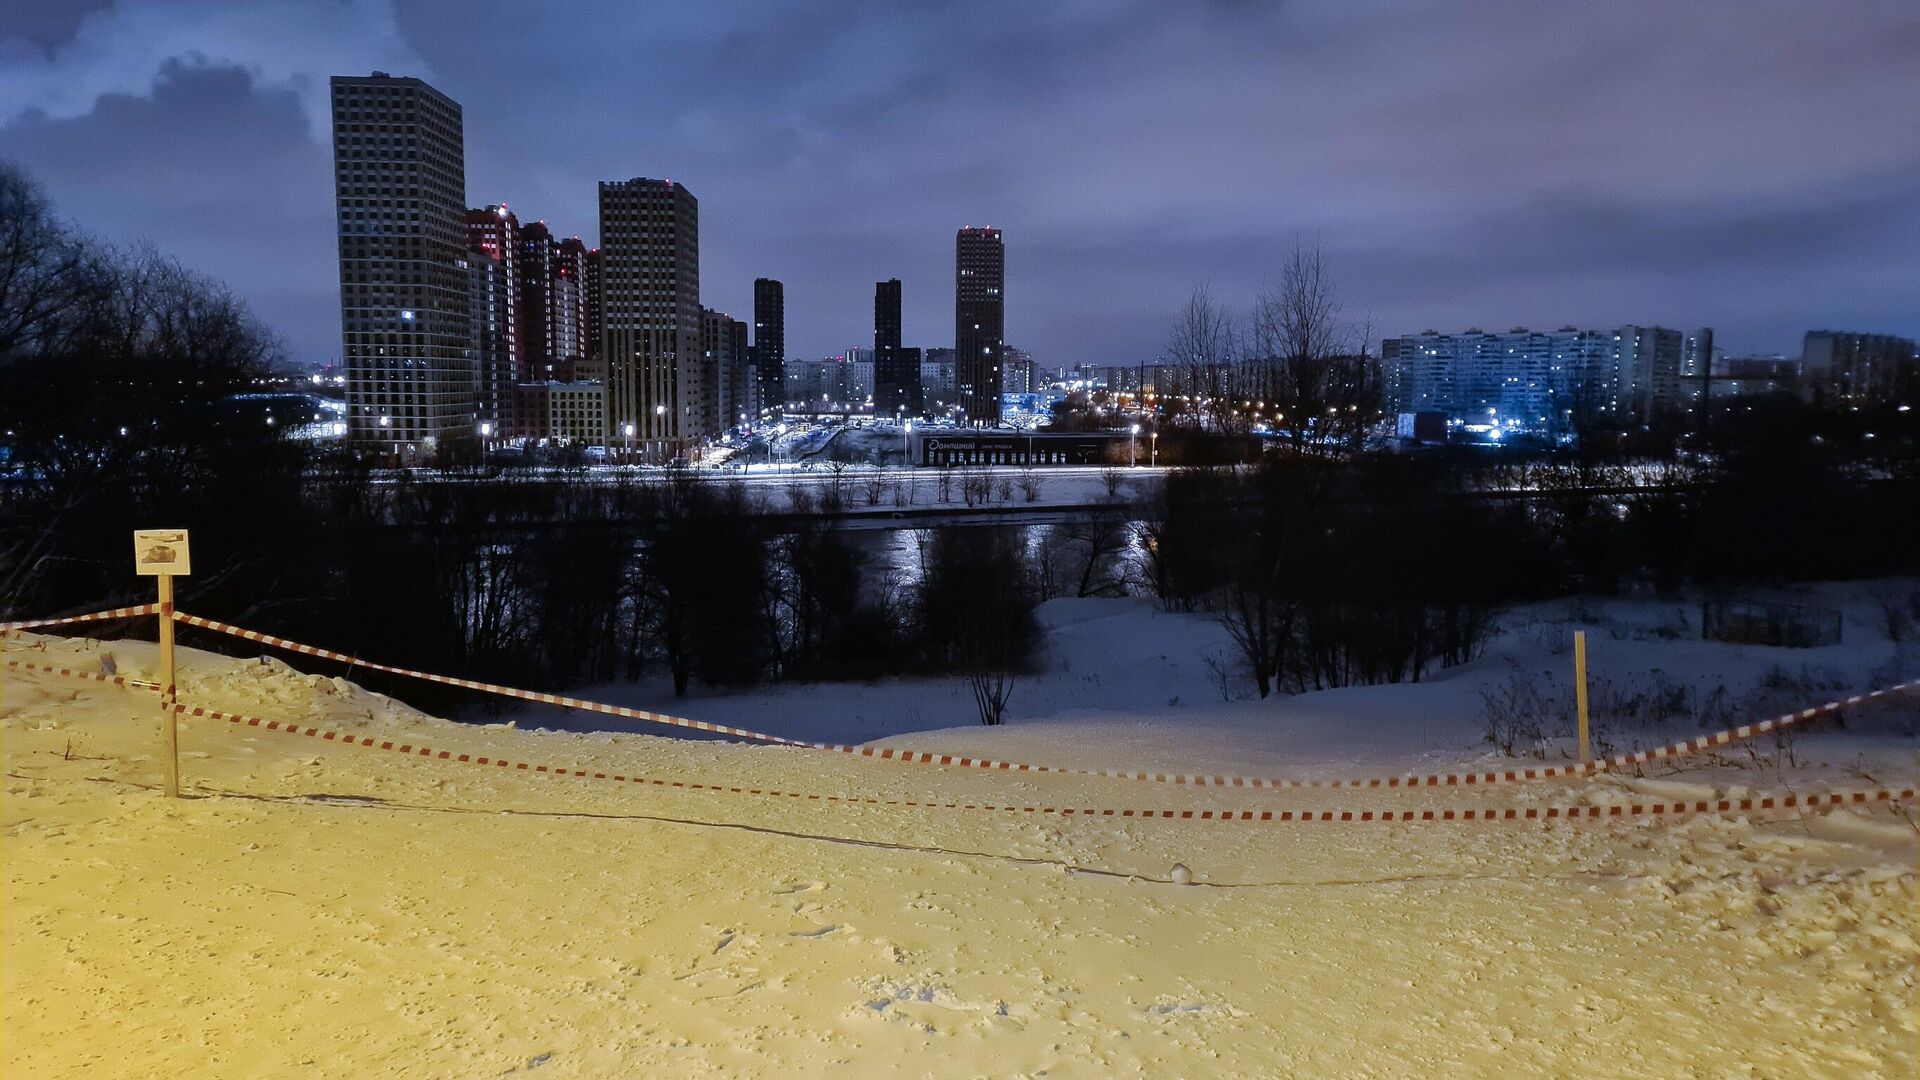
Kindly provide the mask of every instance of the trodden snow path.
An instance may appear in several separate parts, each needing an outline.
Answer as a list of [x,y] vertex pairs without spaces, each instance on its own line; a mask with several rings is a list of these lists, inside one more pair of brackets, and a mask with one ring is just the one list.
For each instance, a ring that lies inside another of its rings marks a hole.
[[[11,671],[4,689],[5,1075],[892,1075],[1642,1075],[1911,1076],[1915,1069],[1916,842],[1909,820],[1884,804],[1813,816],[1531,823],[1267,824],[1059,819],[770,800],[470,768],[196,718],[182,720],[184,800],[159,797],[158,708],[150,693]],[[489,756],[845,795],[1112,806],[1140,789],[1110,779],[912,769],[791,749],[449,725],[341,681],[187,651],[181,693],[195,704]],[[1520,806],[1718,795],[1727,789],[1606,779],[1503,789],[1498,801]],[[18,638],[8,645],[95,670],[105,650],[126,678],[150,673],[151,646]],[[1228,792],[1156,791],[1169,806],[1350,806],[1353,792]],[[1462,805],[1463,793],[1414,789],[1367,793],[1395,809]],[[1196,886],[1167,881],[1175,862],[1192,868]]]

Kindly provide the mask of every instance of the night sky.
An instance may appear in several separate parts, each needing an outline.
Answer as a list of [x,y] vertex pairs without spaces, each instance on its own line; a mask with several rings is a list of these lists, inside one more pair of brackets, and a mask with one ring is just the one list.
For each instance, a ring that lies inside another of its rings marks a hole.
[[424,78],[465,106],[469,203],[498,202],[596,244],[595,181],[644,175],[684,182],[701,201],[703,302],[748,318],[754,276],[786,281],[789,356],[819,356],[871,341],[872,282],[903,278],[907,344],[952,345],[954,229],[967,224],[1003,227],[1007,238],[1007,338],[1046,365],[1151,361],[1187,291],[1200,282],[1240,309],[1298,241],[1323,247],[1349,315],[1381,334],[1512,325],[1713,325],[1729,351],[1798,354],[1803,330],[1823,327],[1920,335],[1920,15],[1914,0],[1546,3],[1530,0],[1464,3],[902,0],[849,3],[619,3],[589,18],[565,4],[343,0],[9,0],[0,23],[0,155],[33,173],[67,216],[109,238],[142,238],[231,283],[307,362],[339,353],[326,76],[381,70]]

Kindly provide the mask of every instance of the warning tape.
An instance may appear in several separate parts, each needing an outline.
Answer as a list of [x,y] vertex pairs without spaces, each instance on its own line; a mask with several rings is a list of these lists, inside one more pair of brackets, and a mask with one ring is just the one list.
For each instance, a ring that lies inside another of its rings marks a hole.
[[128,618],[159,613],[159,604],[145,604],[107,610],[86,614],[52,619],[0,622],[0,632],[114,619]]
[[[427,746],[354,735],[176,703],[175,713],[419,757],[533,773],[640,784],[663,788],[751,795],[846,804],[1018,813],[1061,816],[1280,822],[1364,822],[1541,820],[1763,811],[1778,809],[1818,809],[1847,804],[1911,801],[1915,796],[1915,789],[1863,789],[1716,800],[1536,807],[1500,807],[1393,810],[1251,810],[1106,808],[953,802],[836,795],[660,779],[548,765],[434,749]],[[158,683],[9,659],[5,666],[134,688],[159,690]]]
[[931,752],[799,740],[668,715],[371,663],[351,656],[176,611],[172,617],[188,624],[294,652],[326,658],[379,671],[502,696],[789,746],[912,764],[926,764],[1000,771],[1080,775],[1201,787],[1234,787],[1277,790],[1476,786],[1582,777],[1703,751],[1786,728],[1872,700],[1920,687],[1920,680],[1912,680],[1668,745],[1579,764],[1488,771],[1327,780],[1310,780],[1218,774],[1189,774],[1120,770],[1102,770],[1015,762]]
[[157,682],[133,679],[121,676],[15,660],[5,660],[5,667],[78,678],[130,688],[159,690],[161,686]]
[[375,663],[337,652],[319,648],[176,611],[172,617],[180,622],[294,652],[330,659],[357,667],[491,694],[603,714],[786,745],[807,747],[813,744],[734,727],[563,696],[524,690]]
[[1822,809],[1844,805],[1911,801],[1915,796],[1915,789],[1858,789],[1712,800],[1533,807],[1486,807],[1392,810],[1276,810],[1111,808],[975,803],[836,795],[662,779],[483,756],[352,734],[192,706],[175,705],[177,713],[298,736],[398,753],[406,756],[521,772],[627,783],[663,788],[811,801],[924,809],[964,810],[1051,816],[1259,822],[1342,822],[1497,821],[1614,818],[1799,809]]

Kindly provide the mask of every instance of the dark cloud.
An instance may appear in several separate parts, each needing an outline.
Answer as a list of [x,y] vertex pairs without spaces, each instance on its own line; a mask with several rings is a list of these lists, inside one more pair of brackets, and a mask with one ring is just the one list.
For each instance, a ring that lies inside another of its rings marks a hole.
[[90,14],[109,8],[114,0],[22,0],[21,4],[9,6],[5,36],[22,40],[43,49],[52,50],[72,40],[84,19]]
[[[0,94],[0,150],[39,174],[70,213],[98,227],[148,233],[255,295],[304,356],[336,351],[326,150],[316,118],[327,73],[388,68],[427,77],[466,107],[470,202],[499,201],[593,239],[595,180],[648,174],[684,181],[701,200],[705,301],[744,313],[755,275],[787,280],[792,350],[832,352],[869,338],[872,281],[903,278],[908,338],[927,345],[950,344],[953,230],[962,224],[998,224],[1009,238],[1009,338],[1050,362],[1127,361],[1157,354],[1168,317],[1196,281],[1244,305],[1295,241],[1324,244],[1353,315],[1390,334],[1437,326],[1649,322],[1715,325],[1730,348],[1791,352],[1814,324],[1919,333],[1919,148],[1909,136],[1920,60],[1920,16],[1908,0],[1863,0],[1844,19],[1794,0],[1754,0],[1737,12],[1644,0],[1580,7],[1507,0],[1441,4],[954,0],[538,6],[509,2],[330,0],[276,6],[272,22],[234,0],[124,0],[23,72],[45,114],[9,120]],[[150,91],[123,72],[197,51],[209,62],[167,69]],[[107,94],[75,106],[72,86],[111,88]]]
[[62,121],[31,113],[0,129],[0,156],[23,163],[54,198],[61,212],[100,237],[118,242],[150,242],[191,266],[227,280],[303,357],[337,354],[338,312],[336,250],[332,224],[331,151],[315,144],[295,93],[260,89],[245,70],[171,62],[162,69],[148,96],[105,95],[87,115]]

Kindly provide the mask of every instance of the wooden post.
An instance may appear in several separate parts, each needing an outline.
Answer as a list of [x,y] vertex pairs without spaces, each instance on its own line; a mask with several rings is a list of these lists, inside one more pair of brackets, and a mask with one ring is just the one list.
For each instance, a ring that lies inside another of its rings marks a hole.
[[1592,762],[1588,706],[1588,687],[1586,669],[1586,640],[1584,631],[1576,631],[1574,637],[1575,684],[1581,764],[1586,765]]
[[191,565],[187,530],[134,530],[135,574],[157,577],[159,620],[158,635],[161,657],[161,701],[166,762],[165,793],[170,798],[179,798],[178,717],[175,706],[177,695],[175,654],[174,577],[190,575]]
[[171,798],[179,798],[178,714],[175,709],[176,692],[175,657],[175,624],[172,616],[174,600],[173,574],[159,574],[157,578],[160,616],[158,636],[161,656],[161,701],[166,761],[165,794]]

